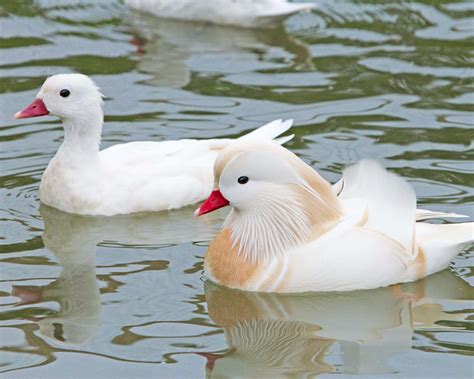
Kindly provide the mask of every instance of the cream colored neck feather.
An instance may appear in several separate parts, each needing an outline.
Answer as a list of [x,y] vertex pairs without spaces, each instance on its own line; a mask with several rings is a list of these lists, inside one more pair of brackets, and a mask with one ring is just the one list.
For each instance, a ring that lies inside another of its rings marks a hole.
[[251,260],[254,264],[262,260],[268,260],[276,256],[285,254],[288,250],[305,242],[313,234],[315,214],[325,206],[323,200],[310,186],[292,185],[283,185],[266,184],[264,189],[253,200],[246,209],[233,209],[226,220],[224,228],[230,228],[232,232],[232,241],[235,246],[239,246],[240,254],[244,254],[246,259]]

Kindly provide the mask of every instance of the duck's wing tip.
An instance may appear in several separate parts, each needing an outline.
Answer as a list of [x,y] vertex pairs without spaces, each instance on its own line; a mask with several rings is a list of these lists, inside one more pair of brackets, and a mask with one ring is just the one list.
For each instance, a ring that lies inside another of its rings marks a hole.
[[289,119],[284,121],[281,119],[277,119],[266,124],[262,126],[239,138],[240,141],[255,141],[270,140],[274,140],[279,143],[282,144],[290,140],[295,135],[276,138],[287,131],[292,127],[293,123],[293,119]]

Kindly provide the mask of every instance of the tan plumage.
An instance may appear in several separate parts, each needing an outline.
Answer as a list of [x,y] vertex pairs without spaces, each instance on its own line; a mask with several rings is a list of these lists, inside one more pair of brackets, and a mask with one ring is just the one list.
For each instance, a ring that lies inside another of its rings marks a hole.
[[[446,225],[421,223],[416,220],[442,215],[435,212],[416,210],[416,196],[410,185],[398,176],[388,172],[377,163],[365,160],[345,170],[342,182],[333,187],[314,170],[286,149],[274,143],[255,143],[242,141],[226,148],[218,155],[215,166],[215,187],[219,188],[222,199],[231,205],[232,209],[224,224],[224,229],[212,244],[205,259],[207,274],[215,281],[231,287],[254,291],[287,292],[347,290],[379,287],[416,280],[445,268],[456,254],[473,239],[473,223]],[[209,207],[212,202],[207,201],[200,209]]]

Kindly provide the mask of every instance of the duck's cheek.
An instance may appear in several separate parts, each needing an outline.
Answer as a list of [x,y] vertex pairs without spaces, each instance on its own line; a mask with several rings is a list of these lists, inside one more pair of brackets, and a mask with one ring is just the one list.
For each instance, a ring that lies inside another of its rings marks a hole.
[[248,204],[244,201],[240,200],[231,200],[233,201],[229,201],[229,206],[238,211],[241,211],[248,208]]
[[238,207],[239,207],[240,203],[239,198],[235,192],[236,191],[231,190],[227,190],[221,189],[221,192],[223,197],[228,200],[230,206],[235,208]]
[[60,117],[60,116],[58,113],[57,107],[55,106],[54,102],[49,101],[45,98],[46,99],[43,99],[44,104],[47,109],[49,113],[49,115]]
[[49,93],[47,97],[46,95],[43,100],[45,105],[49,112],[49,114],[61,118],[71,116],[73,113],[74,107],[72,107],[69,101],[65,99],[58,97],[49,96]]
[[224,197],[229,200],[230,205],[235,208],[240,209],[244,209],[250,207],[254,201],[256,191],[250,183],[245,184],[233,186],[228,189],[220,189]]

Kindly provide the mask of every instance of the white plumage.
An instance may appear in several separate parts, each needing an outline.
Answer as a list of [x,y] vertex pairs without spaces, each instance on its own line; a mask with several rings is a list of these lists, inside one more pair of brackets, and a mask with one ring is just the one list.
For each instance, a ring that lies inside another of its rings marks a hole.
[[316,4],[308,3],[291,3],[286,0],[221,0],[207,1],[185,0],[126,0],[126,4],[130,7],[139,11],[150,13],[158,17],[189,21],[207,22],[217,24],[254,28],[255,27],[271,27],[276,25],[288,17],[298,12],[314,8]]
[[[376,162],[364,160],[344,171],[343,181],[333,187],[315,171],[286,149],[273,143],[249,143],[241,142],[222,150],[216,161],[216,175],[220,190],[214,190],[210,197],[198,210],[198,214],[206,213],[230,203],[232,209],[221,232],[210,246],[205,262],[206,272],[212,280],[228,286],[247,290],[270,292],[338,291],[375,288],[419,279],[446,268],[449,263],[474,237],[474,223],[444,224],[427,224],[416,220],[448,215],[416,209],[416,196],[410,185],[400,177],[388,172]],[[240,180],[243,177],[248,178],[243,185]],[[301,227],[302,214],[305,226]]]
[[[99,147],[103,118],[101,94],[91,79],[81,74],[65,74],[49,77],[39,92],[33,105],[16,114],[17,118],[32,117],[47,114],[55,115],[62,118],[65,135],[64,142],[48,165],[43,175],[40,187],[40,198],[43,203],[69,213],[93,215],[110,215],[163,210],[179,208],[204,199],[212,188],[213,182],[213,164],[219,150],[233,143],[233,139],[185,140],[158,142],[150,141],[121,144],[99,151]],[[241,140],[270,140],[279,136],[291,127],[292,121],[276,120],[244,136]],[[69,95],[63,98],[60,94],[63,89],[69,91]],[[293,136],[280,138],[278,142],[283,143]],[[39,108],[43,109],[43,113],[38,113]]]
[[[416,196],[410,185],[399,177],[387,171],[377,163],[372,161],[362,161],[344,171],[344,188],[338,198],[343,206],[343,215],[338,225],[319,238],[295,249],[290,263],[293,268],[302,266],[292,284],[292,291],[317,290],[348,290],[373,288],[417,280],[446,268],[451,261],[474,236],[473,223],[466,223],[447,225],[416,222],[416,214],[424,213],[416,210]],[[318,267],[317,276],[313,270]]]

